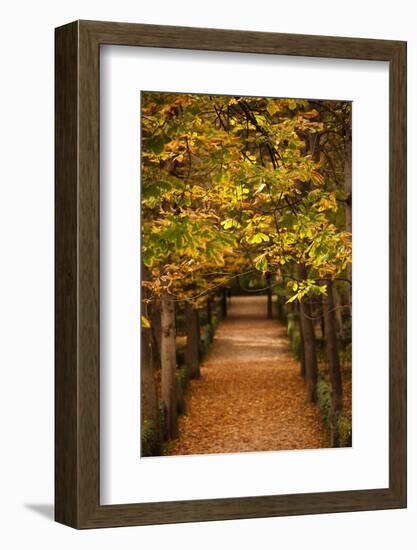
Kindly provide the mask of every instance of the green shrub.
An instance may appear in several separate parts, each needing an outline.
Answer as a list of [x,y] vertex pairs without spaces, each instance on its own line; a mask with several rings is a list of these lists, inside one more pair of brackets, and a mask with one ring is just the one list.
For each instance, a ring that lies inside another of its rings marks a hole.
[[352,427],[351,423],[345,416],[341,415],[338,420],[338,424],[339,444],[340,447],[347,447],[351,446],[352,442]]
[[142,457],[159,455],[161,449],[157,430],[156,430],[153,422],[149,420],[145,420],[142,424],[141,431],[141,455]]
[[[321,418],[326,428],[330,430],[331,414],[331,390],[330,386],[326,381],[320,372],[317,385],[317,400],[320,412]],[[351,423],[344,415],[340,414],[336,424],[337,428],[337,439],[339,443],[339,447],[348,447],[351,445],[352,435],[352,427]]]
[[287,334],[290,339],[291,339],[292,334],[295,329],[295,324],[294,315],[291,313],[290,312],[287,316]]
[[211,343],[210,338],[212,329],[207,324],[206,326],[202,327],[200,331],[200,350],[199,357],[200,361],[204,358],[208,351]]
[[351,363],[352,361],[352,346],[351,342],[347,342],[349,343],[346,343],[345,347],[340,350],[340,359],[342,363]]
[[182,391],[184,393],[186,389],[188,384],[189,377],[188,368],[187,366],[184,366],[177,370],[177,379],[179,384]]
[[163,401],[159,401],[159,412],[160,430],[160,434],[161,432],[163,438],[165,438],[167,432],[166,431],[167,413],[165,405]]
[[289,339],[291,349],[295,357],[299,360],[301,356],[301,336],[293,313],[288,313],[286,317],[287,325],[287,335]]
[[277,292],[276,308],[277,314],[278,319],[283,323],[287,323],[288,311],[288,307],[285,302],[285,297],[280,296]]
[[319,374],[317,385],[317,400],[320,411],[321,418],[326,427],[329,427],[331,406],[331,392],[329,384],[325,380],[323,376]]
[[297,330],[293,330],[292,333],[290,342],[291,344],[291,348],[294,355],[299,361],[301,357],[301,339],[300,332]]
[[320,338],[316,338],[316,354],[318,363],[327,363],[327,349],[326,351],[325,345],[322,339]]

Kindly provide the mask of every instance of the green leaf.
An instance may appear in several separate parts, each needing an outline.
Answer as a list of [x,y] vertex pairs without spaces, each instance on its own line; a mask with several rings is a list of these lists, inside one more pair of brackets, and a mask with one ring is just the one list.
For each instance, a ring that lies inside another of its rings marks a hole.
[[151,328],[151,325],[149,320],[143,315],[141,317],[141,327],[144,328]]
[[248,242],[252,243],[253,244],[258,244],[264,242],[262,241],[268,242],[269,240],[268,234],[267,236],[266,234],[259,232],[261,233],[256,233],[256,234],[249,238]]
[[163,152],[165,140],[162,136],[153,136],[155,137],[148,138],[146,141],[146,147],[154,153],[159,154]]
[[264,272],[267,270],[268,266],[268,262],[265,256],[260,256],[255,263],[255,268],[260,271],[263,272]]
[[233,227],[239,227],[239,223],[235,220],[229,218],[229,219],[226,220],[221,222],[221,224],[224,228],[225,229],[229,229]]

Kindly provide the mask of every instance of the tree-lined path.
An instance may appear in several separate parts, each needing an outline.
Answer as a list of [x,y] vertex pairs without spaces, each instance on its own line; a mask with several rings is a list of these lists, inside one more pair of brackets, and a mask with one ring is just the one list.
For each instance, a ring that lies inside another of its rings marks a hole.
[[187,414],[179,418],[179,437],[168,446],[168,455],[230,452],[320,448],[328,446],[327,437],[320,419],[318,406],[307,402],[305,385],[299,373],[300,365],[290,351],[285,327],[275,319],[266,320],[266,296],[243,296],[233,297],[228,317],[220,323],[215,335],[214,342],[201,368],[201,379],[191,381],[186,398]]
[[[344,385],[343,368],[351,363],[351,177],[351,102],[340,101],[144,92],[141,97],[141,285],[142,289],[141,406],[141,456],[158,456],[162,453],[200,453],[321,447],[325,444],[335,447],[351,445],[351,399]],[[279,300],[276,309],[263,297],[253,293],[260,291]],[[233,293],[231,312],[227,316],[226,295]],[[274,308],[282,324],[271,318]],[[236,299],[242,292],[254,294]],[[216,328],[214,347],[210,341]]]

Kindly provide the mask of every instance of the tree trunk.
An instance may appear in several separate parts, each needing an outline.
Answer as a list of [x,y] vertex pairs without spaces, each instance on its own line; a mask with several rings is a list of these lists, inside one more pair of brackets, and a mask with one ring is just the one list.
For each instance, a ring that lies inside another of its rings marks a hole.
[[155,368],[157,369],[161,368],[161,305],[159,300],[156,300],[149,304],[148,305],[148,313],[151,325],[152,342],[153,358],[153,363]]
[[160,441],[160,425],[159,420],[158,401],[154,373],[154,368],[152,348],[152,336],[151,329],[142,327],[141,332],[141,420],[142,426],[145,421],[150,422],[152,427],[154,452],[159,449]]
[[[345,163],[344,167],[345,177],[345,208],[346,230],[350,233],[352,233],[352,145],[351,122],[349,120],[345,135]],[[348,294],[348,302],[350,313],[352,309],[352,292],[350,287]],[[348,263],[348,278],[352,284],[352,264]]]
[[[316,344],[314,328],[312,317],[311,307],[309,301],[309,296],[300,300],[300,321],[304,344],[305,377],[307,386],[307,390],[308,400],[311,402],[316,402],[317,398],[317,384],[318,372],[316,350]],[[307,273],[304,265],[298,265],[298,276],[301,281],[307,278]]]
[[334,286],[333,289],[334,308],[335,318],[335,322],[336,334],[340,337],[343,332],[343,325],[342,308],[343,306],[340,294],[336,286]]
[[189,372],[190,378],[200,378],[199,352],[200,335],[199,326],[199,317],[198,310],[194,308],[188,301],[186,304],[186,325],[187,337],[185,359]]
[[179,415],[183,415],[187,414],[187,410],[185,398],[185,394],[182,387],[178,381],[177,383],[177,414]]
[[[151,334],[152,356],[153,364],[155,368],[159,369],[161,365],[160,359],[161,339],[161,318],[160,301],[155,299],[151,301],[146,300],[151,296],[149,290],[142,286],[141,290],[142,312],[149,321],[151,326]],[[142,282],[149,281],[151,277],[148,269],[142,262],[141,267],[141,278]]]
[[314,330],[314,326],[311,320],[311,308],[307,301],[304,299],[300,301],[300,321],[302,325],[302,329],[304,344],[305,377],[307,386],[308,400],[311,402],[316,402],[317,398],[317,381],[318,373],[316,351],[316,346]]
[[326,347],[330,378],[332,399],[331,404],[330,425],[331,447],[339,447],[338,420],[342,410],[342,380],[338,350],[336,331],[336,321],[334,309],[333,286],[331,282],[327,282],[327,295],[323,297],[325,326],[326,328]]
[[299,302],[294,310],[298,318],[298,322],[300,338],[300,373],[305,380],[306,374],[305,349],[305,345],[303,333],[303,324],[301,321],[301,306]]
[[227,289],[225,288],[222,289],[221,304],[222,317],[224,320],[227,316],[228,305],[227,304]]
[[176,377],[176,346],[175,323],[175,315],[174,302],[165,290],[161,297],[161,375],[162,399],[164,406],[166,418],[165,427],[165,435],[166,439],[177,437],[178,433],[177,414]]
[[273,315],[272,308],[272,294],[271,279],[271,275],[268,271],[266,274],[267,298],[267,319],[272,319]]
[[345,181],[344,179],[345,187],[345,207],[346,229],[347,231],[352,232],[352,139],[351,132],[350,128],[347,128],[345,136],[345,156],[344,169]]
[[209,333],[209,339],[210,343],[213,342],[213,335],[214,337],[213,330],[212,307],[211,296],[208,296],[207,301],[206,308],[207,306],[207,322]]

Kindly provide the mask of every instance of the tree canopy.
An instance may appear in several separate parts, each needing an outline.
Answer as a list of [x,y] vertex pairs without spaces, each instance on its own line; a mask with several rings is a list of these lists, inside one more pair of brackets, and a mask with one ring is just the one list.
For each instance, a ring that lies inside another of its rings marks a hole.
[[[346,277],[346,271],[351,261],[351,235],[347,227],[344,152],[350,128],[351,104],[346,102],[314,102],[306,100],[143,92],[142,97],[142,260],[149,274],[143,282],[151,299],[166,290],[175,300],[190,300],[198,306],[210,291],[240,274],[251,272],[273,276],[274,280],[286,285],[289,301],[326,293],[326,281]],[[305,276],[300,277],[294,268],[303,264]]]

